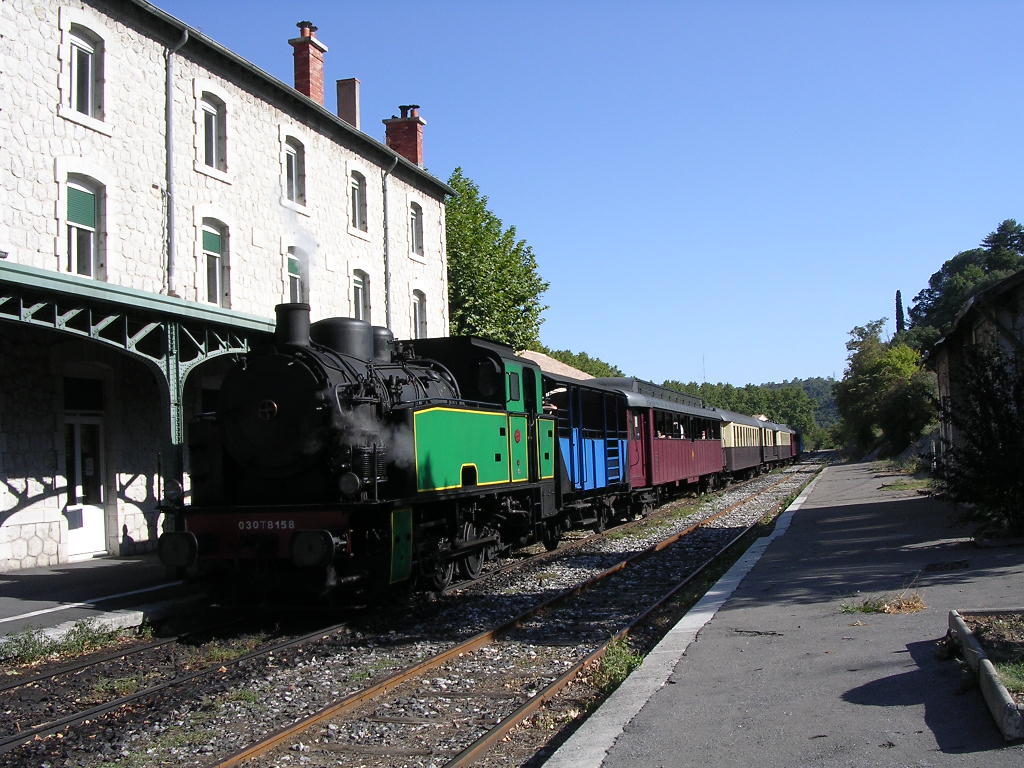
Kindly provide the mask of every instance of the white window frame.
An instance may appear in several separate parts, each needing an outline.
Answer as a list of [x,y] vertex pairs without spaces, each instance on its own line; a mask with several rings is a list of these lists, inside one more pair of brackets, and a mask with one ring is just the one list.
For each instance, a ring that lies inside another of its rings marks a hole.
[[412,318],[411,337],[414,339],[428,338],[427,302],[425,293],[417,289],[412,292],[411,306],[412,312]]
[[356,168],[349,171],[348,212],[348,232],[364,239],[369,239],[368,212],[368,184],[366,174]]
[[357,268],[352,273],[350,282],[351,288],[350,296],[351,304],[351,317],[369,322],[371,317],[370,287],[371,283],[368,273]]
[[309,201],[308,190],[306,142],[291,128],[281,125],[279,129],[280,154],[281,158],[281,182],[282,194],[280,200],[282,205],[305,215],[310,215],[307,206]]
[[[105,77],[107,60],[117,52],[117,38],[107,30],[100,17],[94,16],[86,10],[68,7],[60,7],[58,21],[61,37],[59,49],[59,60],[61,69],[57,110],[60,117],[83,126],[107,136],[113,136],[113,127],[106,121],[108,88]],[[88,90],[85,112],[79,109],[80,83],[80,60],[78,50],[88,55],[90,69],[86,82]]]
[[[216,218],[207,216],[200,220],[198,249],[201,256],[199,270],[202,275],[202,280],[197,282],[201,287],[201,292],[198,298],[203,303],[226,308],[230,307],[230,228],[226,223]],[[221,241],[221,248],[219,253],[206,249],[205,236],[208,232],[219,237]],[[216,268],[213,272],[217,283],[211,286],[211,259],[216,259]],[[216,297],[212,301],[211,294]]]
[[422,206],[416,202],[411,202],[409,206],[409,235],[410,251],[413,256],[421,259],[425,256],[424,241],[424,219]]
[[[77,190],[93,196],[95,208],[93,214],[95,220],[93,226],[71,221],[70,216],[66,220],[67,246],[65,268],[68,273],[99,280],[102,273],[103,256],[101,246],[102,218],[104,191],[102,185],[82,177],[70,177],[67,182],[67,198],[71,197],[71,190]],[[83,239],[87,241],[89,250],[87,271],[80,271],[81,254],[80,250]]]
[[195,151],[194,170],[225,183],[231,183],[230,164],[230,125],[231,101],[227,92],[217,84],[209,80],[197,78],[193,82],[193,93],[195,101],[194,114],[194,147]]
[[[295,246],[287,246],[285,254],[285,269],[286,273],[285,290],[285,301],[291,303],[308,303],[309,293],[307,260],[304,253]],[[296,271],[291,270],[294,264]]]

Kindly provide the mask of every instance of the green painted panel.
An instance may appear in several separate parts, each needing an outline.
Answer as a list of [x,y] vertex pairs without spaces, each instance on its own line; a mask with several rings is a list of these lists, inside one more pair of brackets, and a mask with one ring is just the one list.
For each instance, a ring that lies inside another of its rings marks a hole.
[[510,436],[509,444],[510,452],[510,461],[512,481],[529,480],[528,425],[527,416],[509,416]]
[[222,237],[220,234],[204,229],[202,233],[203,250],[207,252],[218,254],[222,254]]
[[390,583],[395,583],[407,580],[411,577],[412,559],[412,538],[413,534],[412,523],[413,516],[411,507],[402,507],[391,510],[391,548],[390,571]]
[[508,437],[508,418],[504,412],[479,411],[445,408],[430,408],[414,413],[414,439],[416,455],[417,491],[440,490],[462,487],[463,466],[470,465],[476,468],[476,485],[509,482]]
[[96,196],[89,192],[70,186],[67,188],[68,200],[68,207],[67,216],[69,222],[92,228],[96,228]]
[[553,419],[543,418],[538,418],[536,423],[538,452],[539,476],[542,480],[554,477],[554,441],[555,423]]

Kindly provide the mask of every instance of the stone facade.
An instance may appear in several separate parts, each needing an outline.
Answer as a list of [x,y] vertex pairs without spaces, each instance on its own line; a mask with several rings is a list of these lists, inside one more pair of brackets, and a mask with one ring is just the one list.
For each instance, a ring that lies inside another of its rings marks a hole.
[[[201,304],[211,299],[210,258],[203,230],[219,235],[221,290],[213,292],[217,304],[242,314],[271,319],[275,304],[290,300],[293,278],[302,279],[301,298],[311,304],[313,318],[357,314],[354,278],[365,279],[370,321],[406,338],[415,334],[413,295],[426,306],[426,334],[448,334],[444,215],[446,186],[406,159],[177,21],[129,0],[75,1],[6,0],[0,4],[0,69],[3,73],[5,104],[0,134],[0,256],[11,263],[75,274],[82,249],[72,237],[77,184],[96,201],[94,261],[88,279]],[[93,416],[102,423],[106,552],[128,553],[151,546],[158,532],[159,456],[169,443],[166,410],[150,371],[125,355],[86,341],[68,341],[57,333],[3,323],[0,358],[0,570],[64,562],[68,537],[65,406],[61,382],[84,375],[103,382],[104,409]],[[360,179],[365,216],[352,223],[353,178]],[[291,30],[282,30],[280,56],[292,56]],[[216,367],[196,377],[214,388],[221,372]]]

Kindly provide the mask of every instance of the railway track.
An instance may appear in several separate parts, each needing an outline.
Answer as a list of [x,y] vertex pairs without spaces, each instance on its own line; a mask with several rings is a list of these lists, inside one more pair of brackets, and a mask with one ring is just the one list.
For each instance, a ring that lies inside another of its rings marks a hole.
[[[490,748],[599,659],[611,645],[625,637],[747,533],[766,513],[761,507],[744,515],[752,500],[786,482],[785,475],[770,487],[719,511],[614,564],[575,587],[555,595],[496,628],[480,634],[315,714],[218,763],[223,768],[240,765],[277,765],[288,761],[289,753],[298,753],[302,765],[365,765],[422,766],[443,764],[452,767],[478,764]],[[695,560],[693,547],[672,551],[673,544],[732,514],[727,536],[709,532],[707,545]],[[743,516],[743,525],[736,525],[736,515]],[[630,579],[621,578],[630,569]]]
[[[633,526],[627,525],[567,546],[510,570],[498,569],[444,597],[417,619],[389,631],[367,627],[347,633],[339,624],[278,645],[270,644],[240,658],[106,702],[102,706],[47,719],[29,729],[19,722],[17,735],[0,744],[0,766],[41,763],[87,765],[192,765],[233,764],[225,755],[244,753],[266,721],[275,727],[321,714],[339,701],[381,710],[347,719],[351,727],[326,722],[314,728],[340,737],[332,741],[326,736],[285,736],[277,741],[286,756],[312,765],[312,743],[322,744],[332,766],[340,760],[417,765],[449,758],[468,746],[466,734],[480,732],[524,705],[520,691],[541,692],[617,631],[623,620],[594,589],[598,604],[585,608],[557,607],[552,600],[566,581],[579,583],[607,570],[632,571],[645,587],[619,587],[612,591],[631,596],[624,603],[635,604],[656,582],[657,572],[644,572],[638,565],[622,565],[620,550],[650,549],[646,540],[630,538]],[[461,722],[446,743],[442,736],[427,759],[422,743],[399,747],[401,731],[418,740],[417,729],[441,734],[434,721]],[[530,673],[522,677],[491,678],[474,669],[502,668],[503,660]],[[706,559],[720,542],[686,543],[690,559]],[[546,603],[544,619],[518,617],[525,607]],[[408,668],[419,669],[419,682],[397,682],[395,673]],[[375,695],[395,689],[407,692],[388,703],[375,701]],[[457,687],[476,678],[483,682],[483,696]],[[336,642],[323,642],[327,634],[337,631]],[[452,638],[464,645],[453,651]],[[723,498],[741,493],[730,489]]]

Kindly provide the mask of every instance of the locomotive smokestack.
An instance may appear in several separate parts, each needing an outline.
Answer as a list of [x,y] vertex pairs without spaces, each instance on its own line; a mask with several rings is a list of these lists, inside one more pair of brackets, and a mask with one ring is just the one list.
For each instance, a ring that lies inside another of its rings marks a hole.
[[279,346],[291,346],[308,347],[310,342],[310,306],[305,303],[286,303],[275,306],[276,320],[276,326],[274,334],[274,343]]

